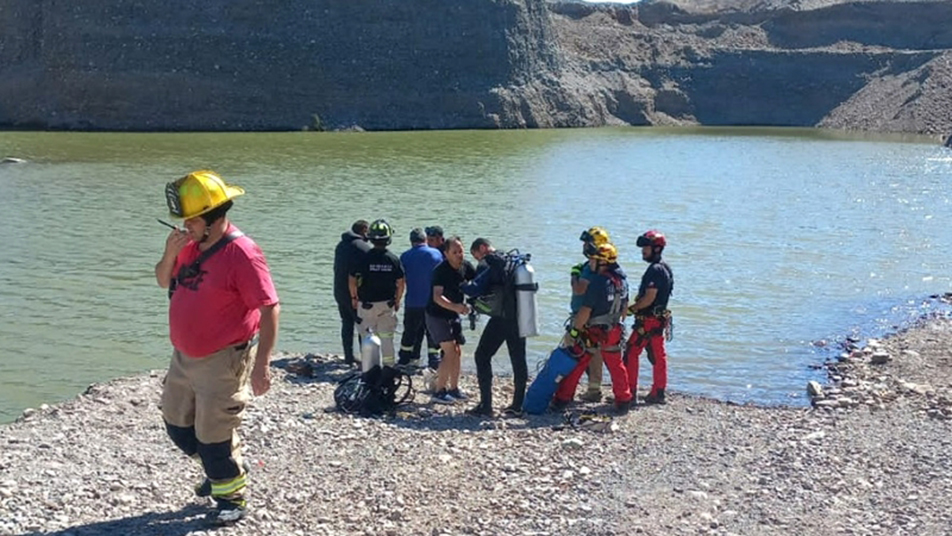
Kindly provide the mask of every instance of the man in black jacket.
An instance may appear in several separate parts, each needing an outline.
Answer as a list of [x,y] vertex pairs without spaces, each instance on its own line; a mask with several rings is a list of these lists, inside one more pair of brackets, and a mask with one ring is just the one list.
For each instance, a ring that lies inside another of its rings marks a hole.
[[348,279],[349,275],[366,253],[371,249],[371,245],[367,242],[366,237],[370,224],[364,220],[358,220],[352,225],[351,230],[342,234],[341,240],[335,248],[334,269],[334,294],[342,324],[341,331],[341,336],[346,364],[351,365],[356,363],[353,347],[356,313],[351,298],[348,285]]

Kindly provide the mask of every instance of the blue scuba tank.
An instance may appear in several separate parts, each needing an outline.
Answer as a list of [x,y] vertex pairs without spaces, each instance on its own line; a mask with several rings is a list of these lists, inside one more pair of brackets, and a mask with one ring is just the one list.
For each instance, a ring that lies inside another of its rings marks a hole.
[[532,383],[526,393],[523,406],[523,411],[529,414],[541,414],[546,411],[562,379],[572,372],[579,362],[564,347],[558,347],[551,353],[542,369]]

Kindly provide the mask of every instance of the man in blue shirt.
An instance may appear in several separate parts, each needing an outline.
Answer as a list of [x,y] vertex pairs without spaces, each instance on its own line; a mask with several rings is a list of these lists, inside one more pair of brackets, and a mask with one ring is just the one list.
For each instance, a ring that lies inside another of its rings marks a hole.
[[421,229],[417,228],[411,231],[410,236],[411,248],[401,254],[400,260],[404,268],[406,283],[406,289],[404,315],[404,327],[399,354],[399,365],[415,365],[419,364],[422,341],[426,336],[428,351],[428,367],[434,370],[438,368],[440,360],[439,345],[433,343],[425,328],[425,309],[431,298],[431,284],[433,271],[443,260],[442,252],[426,244],[426,237]]

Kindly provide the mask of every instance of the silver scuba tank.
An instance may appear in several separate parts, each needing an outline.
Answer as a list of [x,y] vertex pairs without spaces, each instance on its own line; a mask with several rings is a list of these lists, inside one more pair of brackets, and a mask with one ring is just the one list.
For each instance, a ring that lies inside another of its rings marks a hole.
[[361,340],[361,368],[364,373],[377,365],[381,365],[381,342],[379,338],[373,331],[369,331],[367,335]]
[[534,269],[529,265],[530,255],[526,254],[523,261],[516,266],[513,273],[516,296],[516,309],[519,337],[530,337],[538,335],[537,308],[537,297],[538,285],[534,280]]

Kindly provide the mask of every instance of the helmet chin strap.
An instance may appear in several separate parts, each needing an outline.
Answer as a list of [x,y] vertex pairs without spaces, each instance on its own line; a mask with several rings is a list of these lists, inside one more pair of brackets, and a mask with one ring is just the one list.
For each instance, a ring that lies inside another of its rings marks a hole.
[[206,226],[204,230],[203,235],[199,243],[204,243],[209,239],[211,232],[212,226],[216,224],[221,218],[219,218],[211,222],[206,222]]

